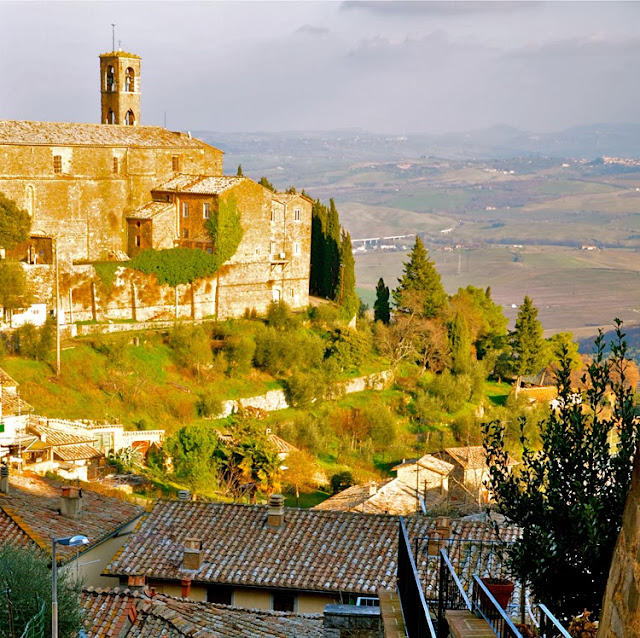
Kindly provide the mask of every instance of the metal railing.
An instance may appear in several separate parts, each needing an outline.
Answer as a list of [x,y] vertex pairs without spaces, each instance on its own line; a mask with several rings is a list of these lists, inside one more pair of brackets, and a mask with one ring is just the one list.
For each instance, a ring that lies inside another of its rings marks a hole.
[[548,608],[543,604],[537,604],[536,609],[537,613],[533,620],[536,626],[538,638],[572,638],[568,632],[559,622]]
[[45,603],[42,601],[40,609],[28,622],[20,638],[44,638],[45,620],[44,622],[45,608]]
[[521,634],[500,604],[499,604],[478,575],[473,575],[474,584],[473,589],[473,610],[478,613],[486,620],[498,638],[523,638]]
[[472,611],[472,605],[453,567],[445,550],[441,549],[440,555],[439,591],[437,625],[437,634],[438,638],[446,638],[449,634],[449,629],[445,614],[447,610],[457,609],[462,610],[466,609]]
[[397,585],[406,631],[408,638],[438,638],[435,629],[418,575],[417,570],[404,520],[400,516],[399,526]]

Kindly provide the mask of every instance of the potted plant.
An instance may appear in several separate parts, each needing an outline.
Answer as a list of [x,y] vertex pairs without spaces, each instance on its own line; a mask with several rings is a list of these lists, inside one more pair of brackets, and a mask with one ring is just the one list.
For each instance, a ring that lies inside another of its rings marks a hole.
[[481,580],[487,589],[502,608],[506,610],[514,590],[514,582],[508,579],[504,578],[483,577]]

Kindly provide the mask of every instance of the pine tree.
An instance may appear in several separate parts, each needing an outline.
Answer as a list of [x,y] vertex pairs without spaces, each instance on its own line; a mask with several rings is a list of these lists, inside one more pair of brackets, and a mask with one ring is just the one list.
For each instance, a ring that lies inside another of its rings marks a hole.
[[258,182],[258,184],[259,184],[265,188],[274,192],[275,192],[275,188],[271,182],[264,176],[263,177],[262,176]]
[[386,286],[383,278],[380,278],[376,287],[376,300],[374,304],[374,320],[379,321],[385,324],[389,324],[390,320],[390,302],[389,304],[390,292],[388,286]]
[[537,318],[538,312],[529,297],[525,296],[523,303],[518,312],[514,330],[510,334],[510,343],[512,348],[513,364],[514,371],[518,379],[522,376],[537,374],[547,362],[547,352],[546,343],[543,337],[543,328]]
[[448,336],[451,355],[451,371],[455,374],[460,374],[468,372],[472,356],[471,339],[467,322],[464,316],[460,313],[456,313],[453,318],[448,327]]
[[399,311],[404,313],[415,312],[426,318],[433,318],[440,314],[448,302],[448,297],[442,285],[440,276],[428,255],[427,251],[420,237],[416,237],[416,241],[410,255],[409,261],[404,264],[404,274],[399,281],[399,285],[393,293],[394,300]]
[[237,171],[237,175],[238,177],[242,177],[244,176],[243,174],[242,165],[240,164],[239,163]]

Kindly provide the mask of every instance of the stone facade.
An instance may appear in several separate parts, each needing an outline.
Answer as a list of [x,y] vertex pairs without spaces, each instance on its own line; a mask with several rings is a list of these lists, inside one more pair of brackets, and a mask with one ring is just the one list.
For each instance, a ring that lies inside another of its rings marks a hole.
[[597,638],[634,638],[640,635],[640,460],[636,458],[631,488],[627,499],[623,519],[623,524],[616,546],[609,574]]
[[[140,126],[140,57],[119,51],[100,55],[101,124],[0,121],[0,191],[26,209],[32,217],[32,239],[6,254],[25,262],[41,301],[52,304],[50,275],[41,271],[39,266],[52,264],[56,249],[64,272],[61,290],[69,321],[168,318],[172,316],[200,317],[214,315],[220,318],[236,317],[248,310],[265,311],[271,301],[285,300],[293,309],[307,307],[310,264],[311,200],[300,195],[275,193],[244,177],[223,177],[222,152],[186,134],[155,127]],[[182,247],[216,252],[205,222],[223,205],[234,201],[244,234],[236,252],[214,277],[177,290],[157,285],[139,273],[123,268],[111,290],[105,290],[94,273],[76,264],[134,257],[140,250]]]

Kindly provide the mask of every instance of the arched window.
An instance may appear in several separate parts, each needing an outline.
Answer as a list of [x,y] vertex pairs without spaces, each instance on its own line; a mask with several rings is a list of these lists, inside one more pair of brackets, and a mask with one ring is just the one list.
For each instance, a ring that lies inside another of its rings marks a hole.
[[115,115],[113,110],[111,109],[110,108],[107,115],[107,119],[106,124],[115,124]]
[[33,185],[28,185],[26,188],[26,209],[29,215],[33,218],[35,206],[35,191]]
[[125,76],[125,92],[132,92],[136,89],[134,89],[135,81],[134,83],[135,74],[134,70],[130,67],[126,69]]
[[126,115],[125,120],[125,124],[128,125],[133,126],[135,123],[135,118],[134,114],[132,110],[129,110]]
[[115,69],[111,64],[107,68],[105,80],[105,88],[107,92],[116,92],[116,84]]

